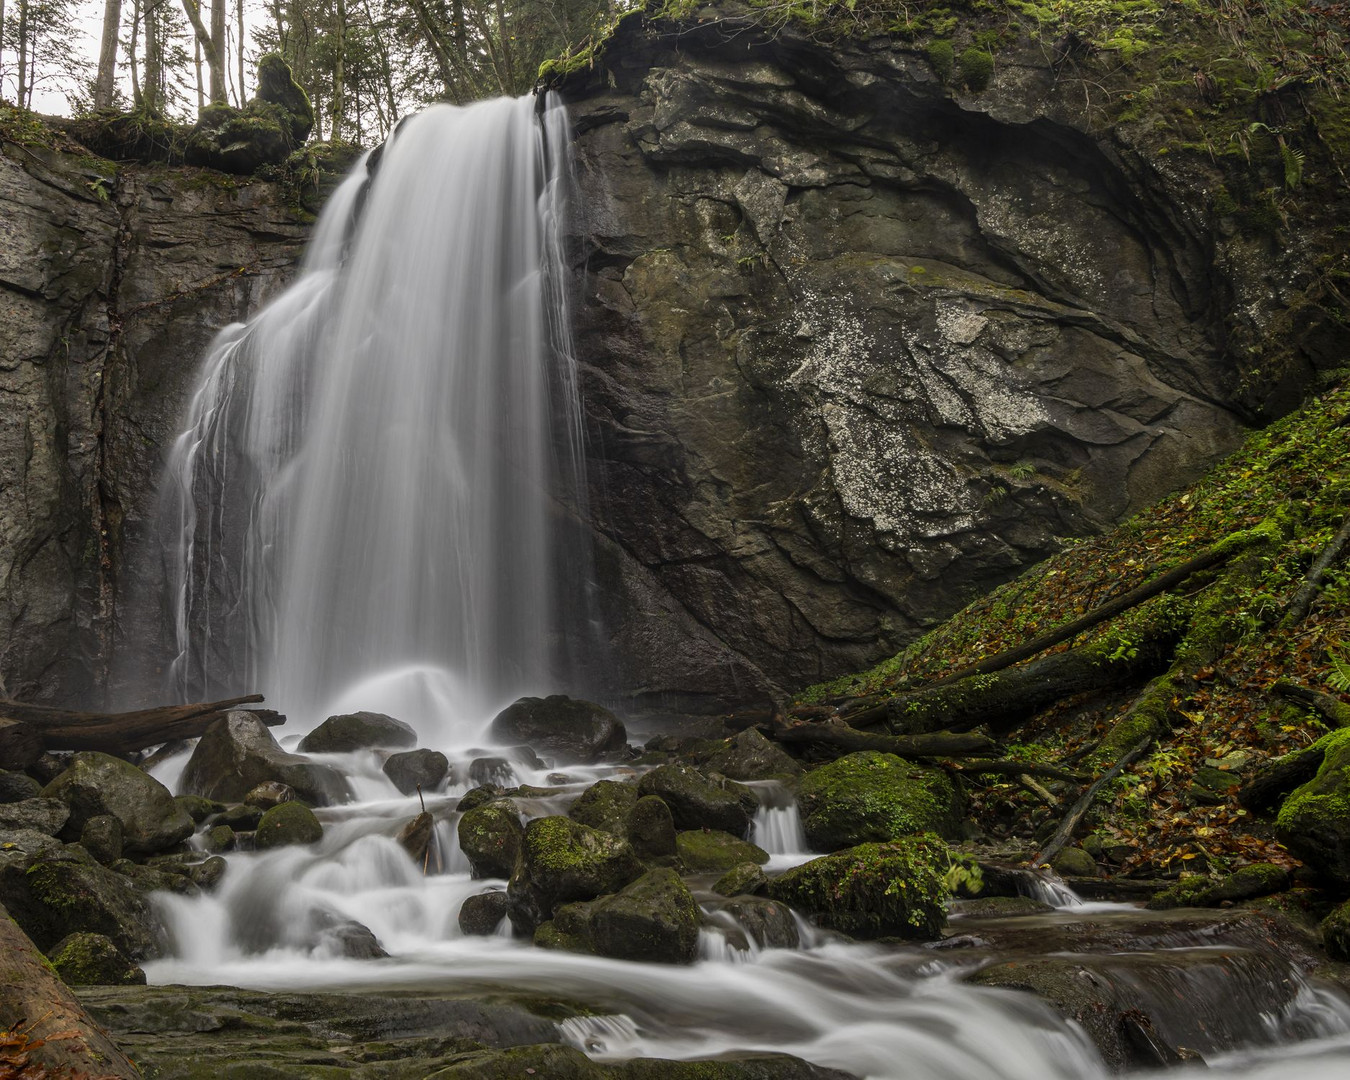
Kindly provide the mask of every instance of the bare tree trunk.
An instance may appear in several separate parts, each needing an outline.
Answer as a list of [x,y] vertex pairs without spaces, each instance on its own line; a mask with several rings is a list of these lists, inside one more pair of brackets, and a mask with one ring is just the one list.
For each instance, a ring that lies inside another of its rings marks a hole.
[[344,110],[345,106],[345,62],[347,17],[345,0],[337,0],[336,9],[336,50],[333,81],[333,92],[331,106],[331,119],[330,137],[334,140],[340,139],[345,126]]
[[241,108],[246,104],[245,74],[245,47],[246,31],[244,17],[244,0],[237,0],[236,5],[237,39],[236,45],[237,59],[238,92],[239,104]]
[[121,16],[121,0],[105,0],[105,9],[100,47],[100,53],[94,91],[94,108],[99,109],[108,109],[112,107],[114,97],[116,60]]
[[31,88],[28,83],[28,0],[20,0],[18,31],[18,72],[16,105],[26,109],[31,96]]
[[213,102],[228,102],[227,77],[226,28],[228,0],[212,0],[211,17],[211,38],[216,61],[212,66],[212,82],[211,91]]
[[145,12],[145,56],[142,96],[143,105],[148,112],[158,114],[163,108],[163,53],[158,21],[158,4],[161,0],[148,0]]
[[202,110],[206,103],[203,75],[203,57],[201,43],[194,35],[194,62],[198,110]]
[[[192,27],[197,40],[202,47],[208,67],[210,78],[210,92],[212,104],[227,103],[225,81],[225,58],[223,48],[223,21],[221,25],[220,48],[203,20],[199,6],[195,0],[182,0],[182,5]],[[220,11],[223,20],[224,10],[223,5],[227,0],[216,0],[216,4]],[[213,10],[213,23],[215,18]]]
[[133,0],[132,17],[132,26],[128,46],[128,66],[132,82],[134,108],[141,109],[144,105],[144,98],[137,59],[137,52],[142,18],[141,5],[141,0]]
[[[5,10],[5,0],[0,0],[0,45],[4,40]],[[0,46],[0,100],[3,100],[2,94],[3,90],[3,48]]]

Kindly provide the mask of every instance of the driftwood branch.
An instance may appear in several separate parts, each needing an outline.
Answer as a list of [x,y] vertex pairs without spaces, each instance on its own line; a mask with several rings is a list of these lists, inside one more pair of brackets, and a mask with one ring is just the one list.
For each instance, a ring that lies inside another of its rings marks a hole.
[[1016,777],[1040,777],[1080,784],[1088,782],[1092,777],[1051,766],[1014,760],[972,760],[970,761],[943,761],[942,764],[958,771],[980,775],[1004,775]]
[[1282,627],[1286,629],[1298,625],[1306,618],[1321,587],[1327,571],[1336,560],[1340,558],[1350,540],[1350,516],[1347,517],[1331,540],[1324,548],[1310,569],[1281,622]]
[[1280,696],[1306,706],[1314,711],[1335,728],[1350,727],[1350,707],[1334,696],[1291,682],[1281,681],[1274,684],[1271,691]]
[[[24,732],[29,740],[36,739],[44,750],[95,750],[113,754],[125,754],[173,740],[198,737],[225,712],[238,705],[261,702],[263,696],[254,694],[215,702],[168,706],[125,713],[92,713],[0,700],[0,726],[16,741]],[[269,710],[259,710],[264,723],[273,726],[284,722],[284,717]]]
[[1150,735],[1142,738],[1127,751],[1104,773],[1093,782],[1075,804],[1042,850],[1033,857],[1031,865],[1040,866],[1052,860],[1068,843],[1102,788],[1142,755],[1152,743],[1154,737]]
[[[89,1015],[4,908],[0,906],[0,1031],[27,1040],[17,1048],[27,1062],[18,1066],[18,1076],[77,1077],[87,1080],[140,1080],[140,1072]],[[2,1064],[0,1074],[10,1075]]]

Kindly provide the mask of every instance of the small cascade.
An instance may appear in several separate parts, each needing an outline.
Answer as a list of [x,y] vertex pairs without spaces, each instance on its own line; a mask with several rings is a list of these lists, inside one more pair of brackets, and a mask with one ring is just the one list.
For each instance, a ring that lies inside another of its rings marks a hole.
[[751,840],[770,855],[770,868],[782,869],[798,864],[814,856],[809,850],[795,798],[785,785],[777,781],[762,781],[748,784],[761,802],[752,824]]

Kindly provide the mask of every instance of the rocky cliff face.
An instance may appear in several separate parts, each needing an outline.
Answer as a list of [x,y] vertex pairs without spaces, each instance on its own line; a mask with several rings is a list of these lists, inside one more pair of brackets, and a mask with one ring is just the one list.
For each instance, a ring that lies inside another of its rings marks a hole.
[[267,183],[234,181],[205,171],[112,165],[78,150],[5,140],[0,155],[0,392],[0,676],[5,694],[32,700],[90,701],[101,697],[115,629],[115,594],[125,599],[158,588],[157,580],[137,576],[126,559],[150,515],[162,451],[173,438],[204,347],[221,326],[245,317],[292,272],[306,229]]
[[1045,47],[1001,51],[991,84],[979,93],[943,83],[922,48],[887,37],[823,47],[792,27],[770,31],[735,19],[676,25],[630,15],[593,62],[562,82],[573,107],[580,192],[576,236],[584,394],[595,437],[593,496],[614,639],[634,699],[681,708],[753,698],[874,662],[983,591],[1078,536],[1096,531],[1185,482],[1236,445],[1243,423],[1291,406],[1344,337],[1323,317],[1289,337],[1279,372],[1255,372],[1267,350],[1239,355],[1235,342],[1262,342],[1312,255],[1296,241],[1246,233],[1212,206],[1223,176],[1203,163],[1173,164],[1147,124],[1101,123],[1083,86]]

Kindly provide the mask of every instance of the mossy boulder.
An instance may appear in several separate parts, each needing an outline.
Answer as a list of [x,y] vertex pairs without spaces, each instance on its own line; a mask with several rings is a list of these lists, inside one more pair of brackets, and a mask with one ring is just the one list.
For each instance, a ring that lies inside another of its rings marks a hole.
[[304,89],[294,79],[290,67],[279,53],[265,53],[258,62],[256,102],[277,106],[284,112],[288,120],[288,133],[292,144],[299,145],[307,139],[313,127],[314,115],[312,104]]
[[458,835],[461,849],[469,860],[474,877],[509,878],[515,869],[525,831],[515,806],[506,800],[497,800],[475,808],[463,814],[458,822]]
[[693,768],[676,763],[660,766],[643,775],[638,782],[639,795],[659,797],[669,808],[676,828],[680,830],[715,829],[739,837],[746,836],[759,805],[754,793],[742,785],[725,779],[708,776]]
[[630,818],[639,796],[634,784],[602,779],[585,790],[568,810],[568,816],[577,822],[621,838],[628,838]]
[[296,747],[300,753],[340,753],[372,748],[402,748],[416,746],[417,734],[410,725],[385,714],[365,711],[331,716],[304,737]]
[[1054,871],[1062,876],[1093,877],[1098,876],[1098,869],[1096,861],[1087,851],[1080,847],[1068,847],[1059,853],[1052,862]]
[[284,162],[295,147],[289,117],[281,107],[254,101],[245,110],[218,104],[201,109],[198,121],[186,137],[183,156],[188,163],[239,175],[250,175],[263,166]]
[[550,919],[561,905],[576,901],[587,901],[604,894],[617,892],[642,874],[642,864],[627,841],[560,816],[550,816],[530,821],[524,830],[519,861],[508,885],[509,916],[518,931],[532,935],[537,927]]
[[57,799],[38,797],[12,803],[0,804],[0,830],[7,832],[30,830],[54,837],[61,833],[70,817],[69,806]]
[[178,805],[195,823],[200,824],[213,815],[223,813],[227,808],[225,804],[193,795],[180,795],[175,797],[175,801]]
[[0,771],[0,804],[14,803],[39,796],[42,785],[24,773],[12,771]]
[[445,781],[450,771],[448,760],[444,754],[438,751],[423,748],[392,754],[386,759],[382,768],[384,773],[403,795],[412,795],[420,788],[425,792],[438,791]]
[[674,855],[677,849],[677,834],[672,814],[665,802],[655,796],[642,796],[635,802],[629,821],[628,839],[639,857],[648,860],[659,859]]
[[176,802],[166,787],[136,766],[106,754],[95,752],[82,752],[74,755],[66,769],[43,789],[43,797],[61,800],[71,812],[61,834],[66,840],[77,841],[87,822],[94,817],[109,814],[120,822],[123,846],[129,855],[152,854],[174,846],[192,835],[194,821]]
[[761,948],[797,948],[801,942],[796,921],[790,909],[781,902],[766,898],[751,896],[736,896],[721,909],[731,916],[745,933]]
[[258,850],[268,850],[289,845],[318,843],[323,838],[323,827],[312,810],[303,803],[292,801],[276,805],[264,813],[255,831],[255,845]]
[[798,802],[807,839],[813,849],[827,852],[871,842],[885,842],[916,833],[930,832],[950,841],[958,838],[962,802],[950,777],[942,770],[920,766],[893,755],[866,750],[846,756],[806,774],[800,782]]
[[1294,791],[1284,802],[1277,817],[1277,837],[1293,854],[1341,891],[1350,890],[1350,729],[1341,729],[1318,741],[1325,755],[1315,777]]
[[740,864],[730,869],[713,884],[712,891],[720,896],[731,897],[757,894],[767,888],[768,879],[761,867],[753,862]]
[[503,797],[506,790],[498,785],[488,784],[472,788],[459,798],[456,808],[462,813],[466,813],[471,810]]
[[80,834],[79,843],[96,861],[108,867],[123,857],[124,842],[121,822],[111,814],[105,814],[88,818]]
[[536,934],[536,943],[551,948],[562,948],[619,959],[672,964],[692,963],[697,956],[700,912],[691,892],[673,869],[659,868],[647,872],[616,894],[604,896],[592,902],[563,905],[550,923]]
[[77,932],[64,938],[49,951],[49,958],[57,973],[67,985],[77,986],[145,985],[147,980],[144,971],[120,951],[114,941],[105,935],[87,932]]
[[713,751],[699,756],[700,767],[738,781],[746,781],[795,776],[803,771],[803,766],[780,746],[763,735],[758,729],[751,727],[741,732]]
[[1190,874],[1182,876],[1174,886],[1154,894],[1146,906],[1153,911],[1180,907],[1211,907],[1259,898],[1283,891],[1289,887],[1290,877],[1286,870],[1274,864],[1253,864],[1239,869],[1231,874],[1219,878]]
[[1350,961],[1350,901],[1346,901],[1334,909],[1320,924],[1323,946],[1329,956],[1337,961]]
[[689,873],[723,873],[738,865],[747,863],[763,865],[769,861],[769,854],[755,845],[724,832],[712,830],[694,830],[677,833],[677,851],[680,861]]
[[882,844],[864,844],[839,853],[818,858],[794,868],[769,883],[768,895],[813,917],[820,925],[859,938],[895,937],[924,940],[938,937],[946,920],[945,905],[949,892],[945,878],[951,862],[947,845],[935,835],[925,834]]
[[625,727],[611,711],[595,703],[553,694],[547,698],[522,697],[495,717],[489,729],[489,738],[502,745],[526,744],[539,753],[551,756],[559,763],[592,763],[607,755],[621,751],[628,745]]
[[218,801],[236,803],[258,784],[268,780],[276,780],[291,786],[303,801],[314,807],[353,801],[354,795],[345,777],[337,770],[283,750],[258,715],[244,710],[230,712],[212,724],[198,742],[184,770],[180,784],[182,791]]
[[458,916],[458,924],[462,933],[466,935],[487,936],[493,934],[507,914],[507,898],[505,892],[500,890],[494,890],[468,896],[462,903]]

